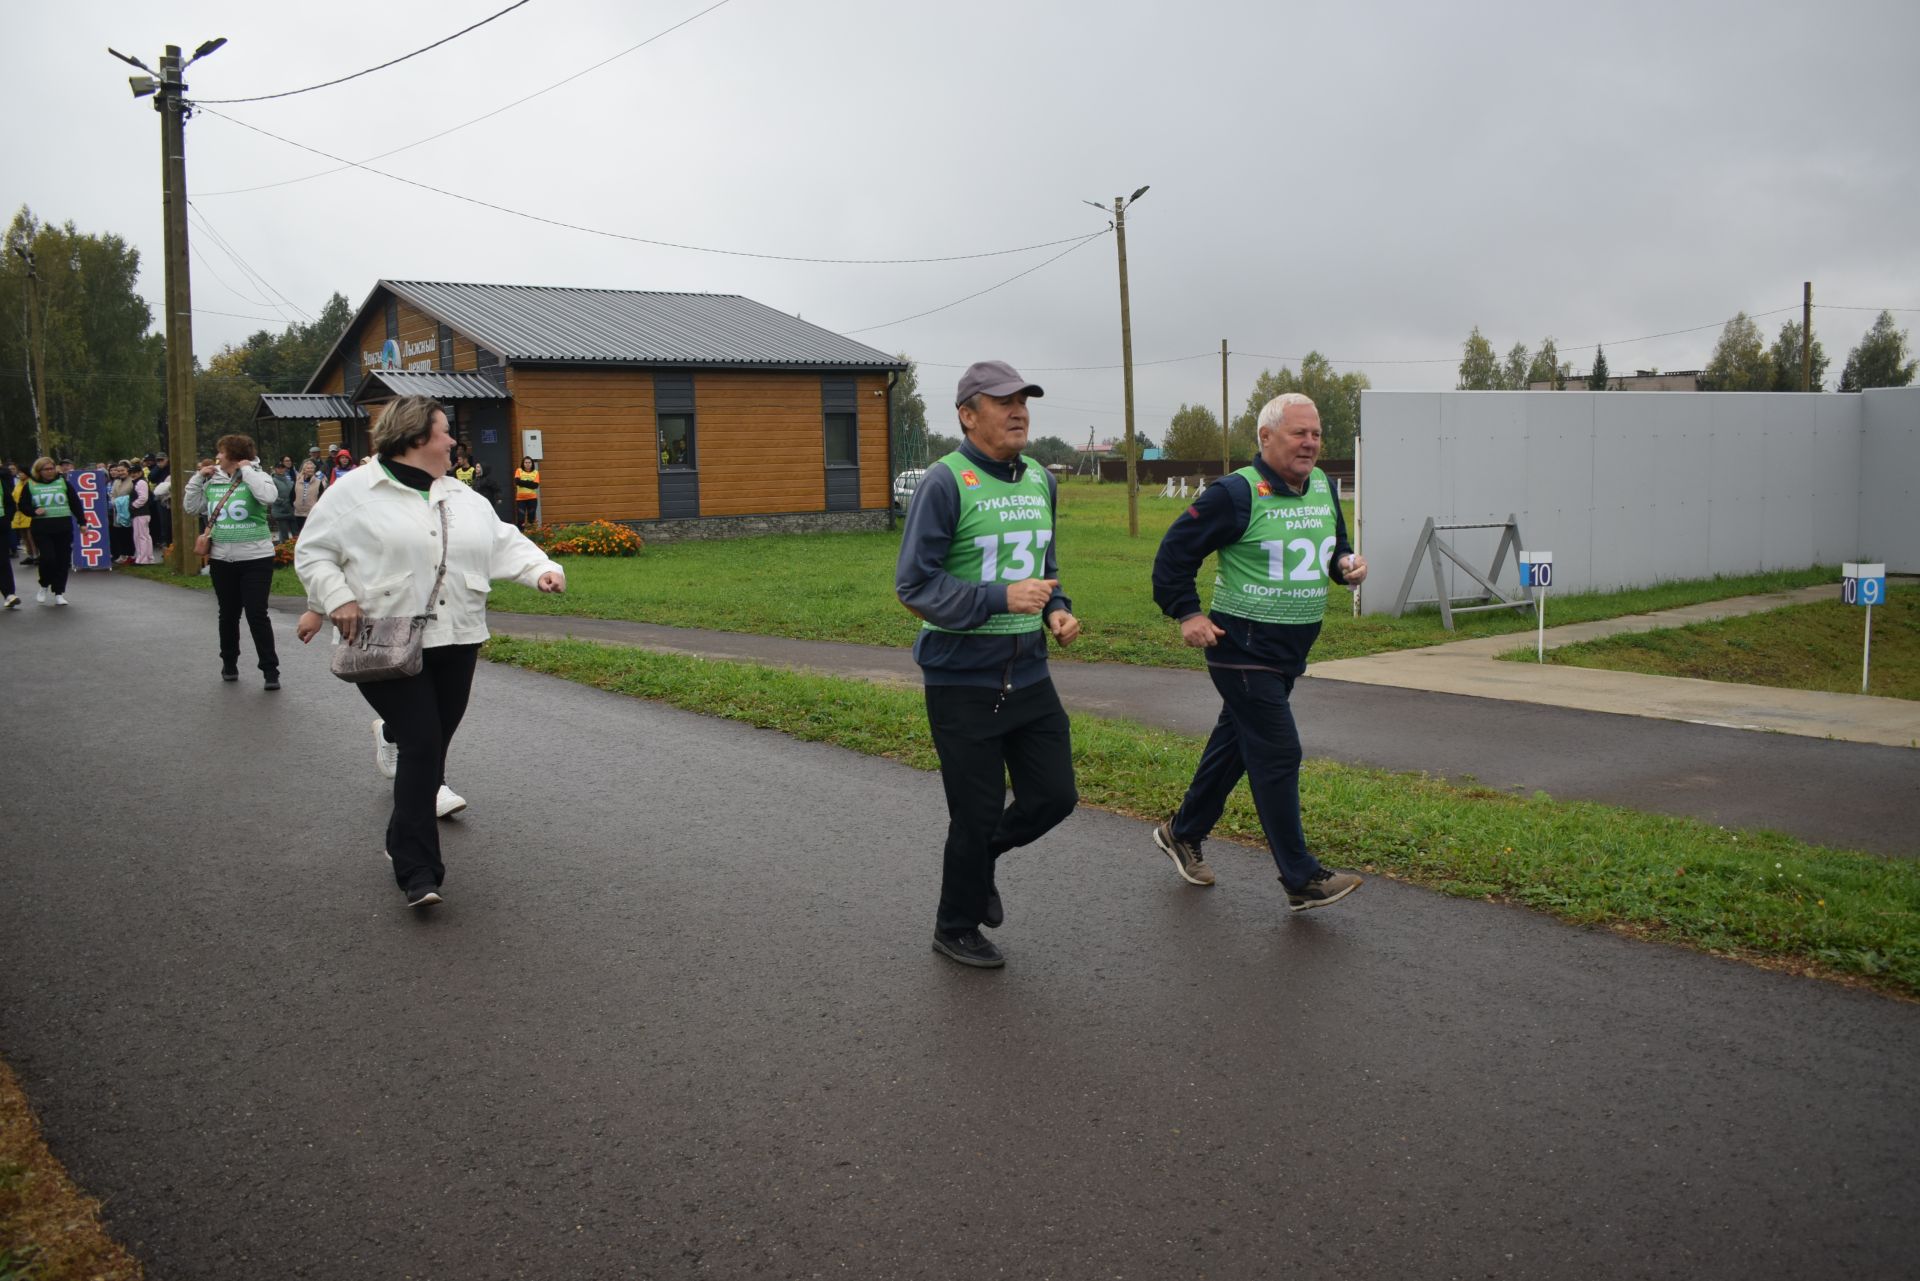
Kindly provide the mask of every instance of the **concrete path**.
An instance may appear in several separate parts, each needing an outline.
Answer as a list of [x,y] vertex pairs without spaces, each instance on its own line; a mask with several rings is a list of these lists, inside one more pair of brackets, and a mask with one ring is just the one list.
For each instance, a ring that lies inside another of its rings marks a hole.
[[[1533,644],[1534,635],[1506,635],[1464,640],[1433,647],[1314,664],[1314,678],[1413,689],[1911,749],[1920,746],[1920,703],[1901,699],[1776,688],[1664,676],[1497,660],[1497,656]],[[1680,627],[1837,597],[1838,586],[1825,585],[1786,592],[1736,598],[1641,615],[1547,628],[1543,639],[1548,649],[1612,635]]]
[[[1318,665],[1296,688],[1295,703],[1307,752],[1315,757],[1400,771],[1419,771],[1505,790],[1591,800],[1698,818],[1731,827],[1779,830],[1812,841],[1905,856],[1920,854],[1920,759],[1910,749],[1799,735],[1767,734],[1632,713],[1655,705],[1648,688],[1705,683],[1472,658],[1475,681],[1496,686],[1500,680],[1539,682],[1540,699],[1527,701],[1398,687],[1396,676],[1415,684],[1425,669],[1469,665],[1422,651]],[[778,665],[918,687],[919,674],[907,650],[686,629],[614,620],[494,613],[491,625],[501,634],[534,638],[570,636],[661,651]],[[1205,672],[1058,661],[1053,674],[1065,702],[1074,709],[1204,736],[1218,713],[1219,701]],[[1604,707],[1559,706],[1553,696],[1600,677],[1613,695]],[[1380,683],[1324,676],[1351,663],[1375,663]],[[1886,699],[1852,699],[1856,703],[1897,704],[1887,715],[1916,718],[1920,706]],[[1794,694],[1727,685],[1737,695]],[[1499,637],[1498,653],[1520,640]]]
[[421,919],[404,910],[379,852],[385,785],[373,772],[365,705],[284,631],[286,690],[217,681],[210,598],[150,584],[80,579],[73,609],[0,616],[9,681],[0,727],[12,749],[0,886],[0,1040],[60,1156],[157,1281],[289,1278],[1101,1277],[1904,1278],[1920,1255],[1920,1113],[1910,1101],[1920,1007],[1376,880],[1336,909],[1289,917],[1264,858],[1227,846],[1210,892],[1179,883],[1140,823],[1086,810],[1004,866],[1006,971],[964,972],[927,950],[944,810],[934,775],[505,668],[483,666],[451,772],[473,809],[446,830],[449,902]]

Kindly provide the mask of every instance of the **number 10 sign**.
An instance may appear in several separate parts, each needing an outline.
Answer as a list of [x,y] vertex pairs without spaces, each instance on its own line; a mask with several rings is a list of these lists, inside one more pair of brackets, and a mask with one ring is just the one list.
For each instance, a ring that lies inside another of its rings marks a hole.
[[1872,606],[1886,602],[1885,563],[1843,563],[1842,599],[1845,604],[1866,607],[1865,638],[1863,644],[1863,666],[1862,693],[1867,692],[1869,680]]
[[1517,555],[1522,588],[1536,589],[1535,599],[1537,618],[1537,661],[1544,662],[1544,618],[1545,590],[1553,584],[1553,554],[1549,551],[1536,551],[1520,550]]

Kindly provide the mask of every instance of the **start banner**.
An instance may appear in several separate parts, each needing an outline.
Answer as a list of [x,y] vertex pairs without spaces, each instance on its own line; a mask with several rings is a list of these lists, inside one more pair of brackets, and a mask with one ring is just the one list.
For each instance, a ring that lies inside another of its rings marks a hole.
[[81,570],[111,570],[111,552],[108,534],[109,512],[109,479],[106,470],[73,471],[71,479],[80,499],[80,510],[74,514],[76,530],[73,546],[73,568]]

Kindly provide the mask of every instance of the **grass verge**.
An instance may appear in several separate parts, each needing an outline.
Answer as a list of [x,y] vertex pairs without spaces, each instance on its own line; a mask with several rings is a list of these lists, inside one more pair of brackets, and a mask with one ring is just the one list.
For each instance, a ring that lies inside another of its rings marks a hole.
[[[1838,693],[1860,693],[1865,610],[1833,600],[1783,608],[1761,614],[1648,632],[1623,634],[1549,650],[1548,663]],[[1920,589],[1904,586],[1890,593],[1886,604],[1874,608],[1870,695],[1920,700]],[[1515,661],[1536,661],[1531,648],[1501,655]]]
[[[496,586],[491,607],[520,613],[601,618],[743,633],[899,647],[911,645],[919,625],[897,604],[892,587],[900,534],[898,532],[811,534],[653,544],[638,558],[566,557],[569,591],[563,596],[545,595],[510,583]],[[1124,486],[1069,482],[1061,488],[1057,541],[1063,583],[1085,628],[1068,661],[1099,661],[1197,669],[1205,663],[1151,601],[1151,568],[1161,534],[1187,503],[1141,495],[1139,538],[1128,536]],[[1430,606],[1397,619],[1382,615],[1352,616],[1350,592],[1334,586],[1314,657],[1322,662],[1482,636],[1525,632],[1535,624],[1531,612],[1504,611],[1461,615],[1450,633]],[[1838,580],[1837,566],[1666,584],[1624,592],[1554,595],[1550,609],[1554,624],[1589,621]],[[1392,593],[1404,567],[1376,565],[1370,586],[1375,593]],[[160,568],[136,568],[143,577],[204,589],[206,578],[177,578]],[[284,595],[304,594],[292,569],[277,570],[272,591]],[[1213,569],[1208,565],[1198,574],[1203,601],[1210,597]]]
[[0,1281],[140,1281],[144,1274],[138,1261],[108,1236],[99,1218],[99,1203],[79,1192],[46,1147],[26,1099],[10,1069],[0,1063]]
[[[1857,979],[1887,993],[1920,997],[1920,862],[1815,846],[1770,832],[1733,832],[1689,819],[1651,815],[1592,803],[1519,796],[1314,760],[1302,772],[1302,799],[1319,854],[1331,864],[1366,868],[1453,895],[1516,902],[1578,924],[1602,925],[1795,971]],[[765,667],[572,641],[533,641],[495,637],[484,652],[496,661],[933,770],[936,766],[919,691]],[[1179,805],[1202,740],[1126,722],[1075,714],[1072,718],[1077,779],[1086,804],[1156,821]],[[1243,785],[1232,798],[1216,834],[1263,845],[1251,858],[1266,859],[1258,818]]]

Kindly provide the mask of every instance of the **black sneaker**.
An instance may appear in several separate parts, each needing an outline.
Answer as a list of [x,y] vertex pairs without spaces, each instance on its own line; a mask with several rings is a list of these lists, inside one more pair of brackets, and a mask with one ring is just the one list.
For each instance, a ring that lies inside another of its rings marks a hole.
[[980,968],[999,968],[1005,965],[1004,955],[975,928],[953,933],[935,929],[932,944],[933,950],[963,965]]
[[407,907],[412,908],[422,908],[442,903],[443,900],[436,887],[431,885],[424,885],[407,892]]
[[1173,862],[1180,876],[1190,884],[1207,887],[1215,884],[1215,877],[1211,868],[1205,863],[1201,850],[1201,842],[1185,842],[1174,836],[1169,820],[1159,825],[1153,832],[1153,841]]
[[281,689],[280,677],[278,672],[265,673],[264,684],[264,689],[268,691],[277,691]]
[[239,678],[237,668],[232,666],[224,666],[221,671],[221,679],[225,682],[236,682]]
[[1287,890],[1289,910],[1298,911],[1327,906],[1339,901],[1361,886],[1363,878],[1354,873],[1323,871],[1300,890]]
[[1005,915],[1000,893],[995,889],[990,892],[985,906],[982,923],[986,928],[997,928],[1004,924]]

